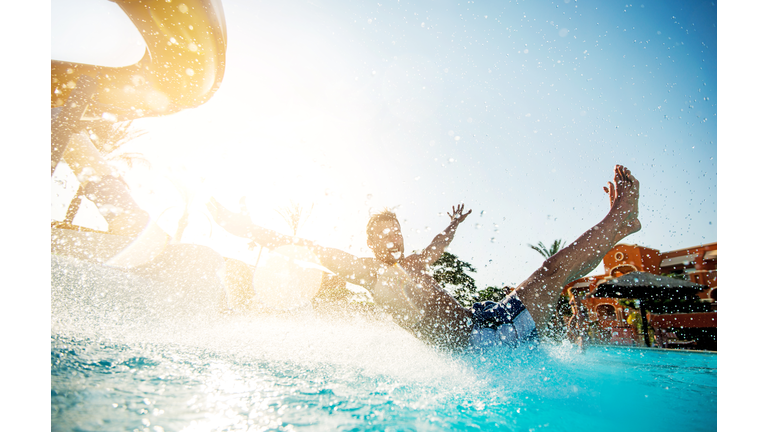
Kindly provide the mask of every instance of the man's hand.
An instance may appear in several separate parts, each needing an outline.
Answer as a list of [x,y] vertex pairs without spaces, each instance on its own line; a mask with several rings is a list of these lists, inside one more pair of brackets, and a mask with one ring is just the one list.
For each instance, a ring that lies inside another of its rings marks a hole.
[[215,222],[224,228],[229,232],[237,236],[246,238],[249,237],[249,229],[253,224],[247,211],[245,205],[245,201],[244,197],[240,199],[241,213],[235,213],[229,210],[212,197],[206,205]]
[[458,223],[463,222],[466,218],[472,212],[471,208],[465,215],[463,212],[464,206],[465,205],[461,204],[457,206],[452,206],[452,213],[446,212],[451,219],[451,221],[458,221]]
[[464,221],[471,212],[470,209],[465,215],[464,210],[464,205],[452,206],[452,212],[446,212],[451,219],[451,221],[447,228],[436,236],[431,243],[420,255],[420,260],[425,266],[429,266],[439,259],[453,239],[457,228],[458,224]]

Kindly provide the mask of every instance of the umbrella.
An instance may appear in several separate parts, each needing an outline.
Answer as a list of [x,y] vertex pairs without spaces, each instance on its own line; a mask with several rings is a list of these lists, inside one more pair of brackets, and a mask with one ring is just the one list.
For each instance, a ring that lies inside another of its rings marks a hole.
[[708,288],[707,286],[669,277],[661,276],[645,272],[633,272],[601,284],[589,297],[596,298],[630,298],[639,300],[643,330],[646,346],[651,346],[648,334],[648,325],[643,301],[666,299],[696,299],[697,293]]
[[595,291],[591,293],[590,297],[631,298],[642,300],[673,299],[681,299],[694,298],[697,293],[708,288],[707,286],[693,283],[688,281],[638,271],[633,272],[601,284]]

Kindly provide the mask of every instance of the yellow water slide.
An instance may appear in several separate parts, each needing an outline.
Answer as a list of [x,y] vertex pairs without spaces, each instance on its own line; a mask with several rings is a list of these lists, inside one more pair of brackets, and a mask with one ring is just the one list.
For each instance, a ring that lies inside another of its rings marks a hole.
[[51,60],[51,108],[63,107],[76,87],[88,87],[88,77],[96,81],[81,120],[101,118],[120,121],[150,116],[162,116],[201,105],[213,95],[221,83],[225,70],[226,28],[220,0],[111,0],[123,10],[140,32],[146,44],[146,53],[138,63],[124,67],[106,67],[55,60]]

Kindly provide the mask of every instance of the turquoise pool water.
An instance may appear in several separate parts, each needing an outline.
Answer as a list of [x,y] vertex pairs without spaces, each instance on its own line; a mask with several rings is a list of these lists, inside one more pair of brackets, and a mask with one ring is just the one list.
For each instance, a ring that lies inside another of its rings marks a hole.
[[163,289],[146,280],[112,270],[52,257],[51,398],[52,431],[189,431],[462,430],[647,431],[650,424],[655,431],[716,431],[717,403],[717,358],[715,354],[687,353],[642,349],[592,347],[582,355],[569,345],[544,344],[536,348],[500,349],[480,354],[453,355],[429,349],[382,316],[368,317],[351,315],[321,316],[308,310],[295,314],[232,316],[197,312],[191,306],[188,314],[178,314],[170,307],[157,304]]

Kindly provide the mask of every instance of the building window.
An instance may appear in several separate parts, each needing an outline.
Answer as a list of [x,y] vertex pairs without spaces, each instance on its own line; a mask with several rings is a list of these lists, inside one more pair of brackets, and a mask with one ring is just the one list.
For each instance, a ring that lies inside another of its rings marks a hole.
[[612,277],[619,277],[625,274],[633,272],[638,270],[633,264],[624,263],[616,266],[609,272]]

